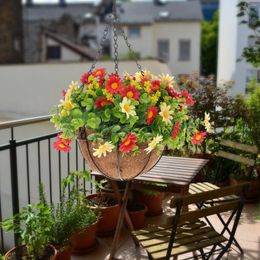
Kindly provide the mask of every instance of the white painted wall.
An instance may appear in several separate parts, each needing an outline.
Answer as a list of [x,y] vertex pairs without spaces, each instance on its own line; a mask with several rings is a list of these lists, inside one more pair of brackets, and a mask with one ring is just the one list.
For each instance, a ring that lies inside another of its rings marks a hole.
[[[238,10],[237,5],[240,0],[220,0],[220,16],[219,31],[218,54],[218,83],[231,80],[235,82],[234,86],[230,92],[234,95],[239,93],[244,94],[245,92],[246,84],[247,70],[253,69],[252,65],[244,61],[236,62],[240,58],[244,47],[248,47],[248,36],[253,33],[246,24],[239,24],[241,18],[237,17]],[[260,0],[247,1],[247,2],[260,3]]]
[[[195,71],[200,71],[200,35],[201,31],[199,22],[174,22],[170,23],[156,23],[149,25],[141,25],[141,36],[138,38],[128,38],[131,43],[133,50],[139,53],[142,58],[151,57],[157,57],[158,53],[157,47],[158,39],[168,39],[170,43],[170,55],[168,64],[173,74],[189,74]],[[179,49],[179,39],[187,39],[191,40],[191,57],[190,61],[178,61]],[[120,36],[118,51],[120,57],[127,57],[128,49],[123,40]],[[127,34],[127,26],[124,26],[125,33]],[[111,44],[112,47],[112,41]]]
[[[71,81],[79,81],[81,75],[89,70],[91,63],[56,63],[58,64],[51,63],[49,64],[19,65],[0,66],[0,114],[5,114],[16,113],[24,115],[43,115],[48,114],[51,108],[58,103],[61,97],[61,91],[67,88]],[[154,60],[140,61],[142,66],[155,74],[166,73],[170,73],[169,69],[166,65]],[[120,71],[121,73],[126,71],[130,73],[135,73],[137,70],[135,62],[122,61],[119,65]],[[114,63],[101,61],[97,65],[97,67],[104,67],[108,69],[108,71],[113,72],[114,68]]]

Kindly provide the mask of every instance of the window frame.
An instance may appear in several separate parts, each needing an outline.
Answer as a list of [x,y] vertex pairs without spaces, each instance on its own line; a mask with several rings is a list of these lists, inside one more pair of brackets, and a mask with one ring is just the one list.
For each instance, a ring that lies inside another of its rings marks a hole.
[[[167,63],[168,61],[169,63],[170,57],[170,39],[169,39],[163,38],[165,39],[158,39],[157,42],[157,57]],[[161,54],[160,47],[160,43],[167,43],[168,51],[167,49],[168,54],[166,56],[168,57],[162,57],[165,55],[159,55]]]
[[[192,61],[191,60],[191,39],[179,39],[178,44],[178,60],[184,62]],[[189,45],[189,54],[187,58],[183,58],[182,53],[182,43],[188,43]]]

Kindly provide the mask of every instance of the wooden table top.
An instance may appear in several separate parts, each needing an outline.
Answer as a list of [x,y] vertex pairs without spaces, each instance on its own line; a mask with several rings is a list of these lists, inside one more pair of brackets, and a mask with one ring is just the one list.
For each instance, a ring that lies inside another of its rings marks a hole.
[[163,184],[184,186],[189,185],[202,168],[207,164],[208,160],[206,159],[189,158],[181,157],[163,156],[153,169],[149,172],[145,174],[138,176],[133,180],[138,180],[161,183]]
[[[160,183],[170,185],[185,186],[189,185],[202,168],[207,164],[208,160],[206,159],[189,158],[181,157],[163,156],[152,170],[145,174],[140,175],[132,181],[143,181]],[[93,175],[100,175],[102,174],[93,171]]]

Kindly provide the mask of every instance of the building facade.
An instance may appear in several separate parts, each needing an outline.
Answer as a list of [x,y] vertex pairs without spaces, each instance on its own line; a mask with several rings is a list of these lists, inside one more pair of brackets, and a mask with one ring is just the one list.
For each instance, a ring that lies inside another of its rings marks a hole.
[[[254,42],[250,36],[254,33],[248,26],[248,24],[240,24],[242,18],[238,17],[238,9],[237,5],[240,0],[221,0],[220,3],[219,32],[218,57],[218,82],[220,83],[223,81],[234,81],[234,85],[231,91],[233,95],[240,93],[245,95],[248,81],[254,77],[260,82],[260,68],[256,68],[251,65],[244,60],[238,61],[241,57],[244,48],[256,43]],[[258,17],[260,17],[260,0],[249,0],[246,2],[250,3],[250,8],[254,8],[258,13]]]
[[[132,45],[133,49],[140,58],[156,58],[168,64],[171,70],[174,75],[187,74],[200,71],[200,23],[202,19],[201,7],[199,1],[181,2],[171,2],[161,3],[157,1],[151,2],[127,2],[122,4],[118,9],[118,14],[122,23],[124,31]],[[125,59],[129,58],[129,51],[122,37],[120,37],[118,50],[120,58]],[[111,38],[111,53],[113,46],[113,38]]]

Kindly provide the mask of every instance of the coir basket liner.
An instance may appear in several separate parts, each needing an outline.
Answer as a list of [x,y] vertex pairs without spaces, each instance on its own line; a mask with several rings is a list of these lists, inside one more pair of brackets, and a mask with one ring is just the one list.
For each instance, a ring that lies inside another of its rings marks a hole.
[[[161,156],[155,149],[149,155],[144,149],[148,146],[144,145],[139,145],[139,153],[136,155],[130,152],[130,153],[122,155],[123,154],[116,149],[115,151],[109,153],[105,156],[101,156],[100,158],[92,156],[94,152],[93,148],[96,148],[93,142],[88,141],[87,138],[83,138],[79,136],[78,141],[81,152],[91,170],[104,174],[108,178],[116,180],[129,180],[134,178],[141,174],[147,173],[148,171],[152,169],[154,165],[158,162]],[[88,136],[88,131],[86,131],[86,136]]]

